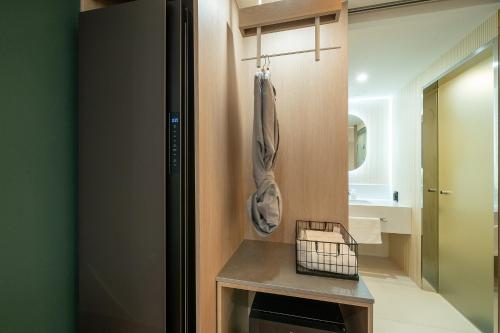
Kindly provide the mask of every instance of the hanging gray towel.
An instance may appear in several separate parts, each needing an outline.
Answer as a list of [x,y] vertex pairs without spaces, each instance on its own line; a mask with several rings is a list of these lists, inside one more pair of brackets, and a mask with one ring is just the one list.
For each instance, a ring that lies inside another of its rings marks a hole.
[[275,90],[270,79],[270,73],[259,72],[255,75],[254,88],[254,113],[253,136],[253,174],[256,187],[256,192],[252,194],[247,203],[248,213],[253,226],[260,236],[265,237],[273,233],[280,223],[282,214],[282,208],[281,195],[277,184],[275,180],[273,171],[275,166],[279,144],[279,128],[276,111],[275,100]]

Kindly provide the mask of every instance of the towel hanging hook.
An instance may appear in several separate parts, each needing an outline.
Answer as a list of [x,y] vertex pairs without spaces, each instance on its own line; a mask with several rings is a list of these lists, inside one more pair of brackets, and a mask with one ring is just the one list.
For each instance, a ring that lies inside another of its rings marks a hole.
[[270,63],[270,59],[269,55],[265,55],[263,56],[264,60],[264,64],[261,69],[262,69],[262,72],[266,72],[264,71],[269,70]]

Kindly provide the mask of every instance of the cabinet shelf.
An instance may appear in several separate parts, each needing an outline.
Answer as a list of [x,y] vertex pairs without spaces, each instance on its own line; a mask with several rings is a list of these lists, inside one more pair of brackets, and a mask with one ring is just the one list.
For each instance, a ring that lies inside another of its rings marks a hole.
[[257,28],[260,26],[263,34],[281,31],[296,29],[315,25],[315,18],[319,16],[321,24],[338,22],[342,6],[341,0],[282,0],[274,2],[242,8],[239,11],[240,28],[241,32],[244,37],[252,36],[257,34]]
[[248,315],[252,297],[257,292],[330,302],[339,304],[349,332],[368,333],[373,333],[373,305],[375,300],[362,278],[358,281],[342,280],[324,277],[296,274],[296,252],[293,244],[245,240],[240,246],[221,271],[216,278],[217,288],[217,333],[228,333],[237,331],[248,332]]

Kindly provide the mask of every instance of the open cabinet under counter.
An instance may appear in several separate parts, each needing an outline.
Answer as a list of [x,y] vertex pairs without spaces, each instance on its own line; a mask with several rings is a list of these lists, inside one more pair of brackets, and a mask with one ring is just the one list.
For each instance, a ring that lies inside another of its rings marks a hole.
[[373,333],[373,311],[374,299],[361,277],[359,281],[344,280],[297,274],[295,268],[295,246],[291,244],[245,240],[228,262],[216,278],[217,284],[217,333],[248,332],[248,316],[254,294],[258,292],[302,298],[336,303],[340,305],[348,331],[354,333]]

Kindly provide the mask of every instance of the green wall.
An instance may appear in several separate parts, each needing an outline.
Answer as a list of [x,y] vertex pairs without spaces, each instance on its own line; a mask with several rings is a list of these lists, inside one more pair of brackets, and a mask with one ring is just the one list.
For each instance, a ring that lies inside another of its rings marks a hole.
[[76,127],[77,77],[76,72],[78,0],[20,0],[16,1],[3,1],[0,10],[0,333],[70,333],[76,330],[76,232],[77,150]]

